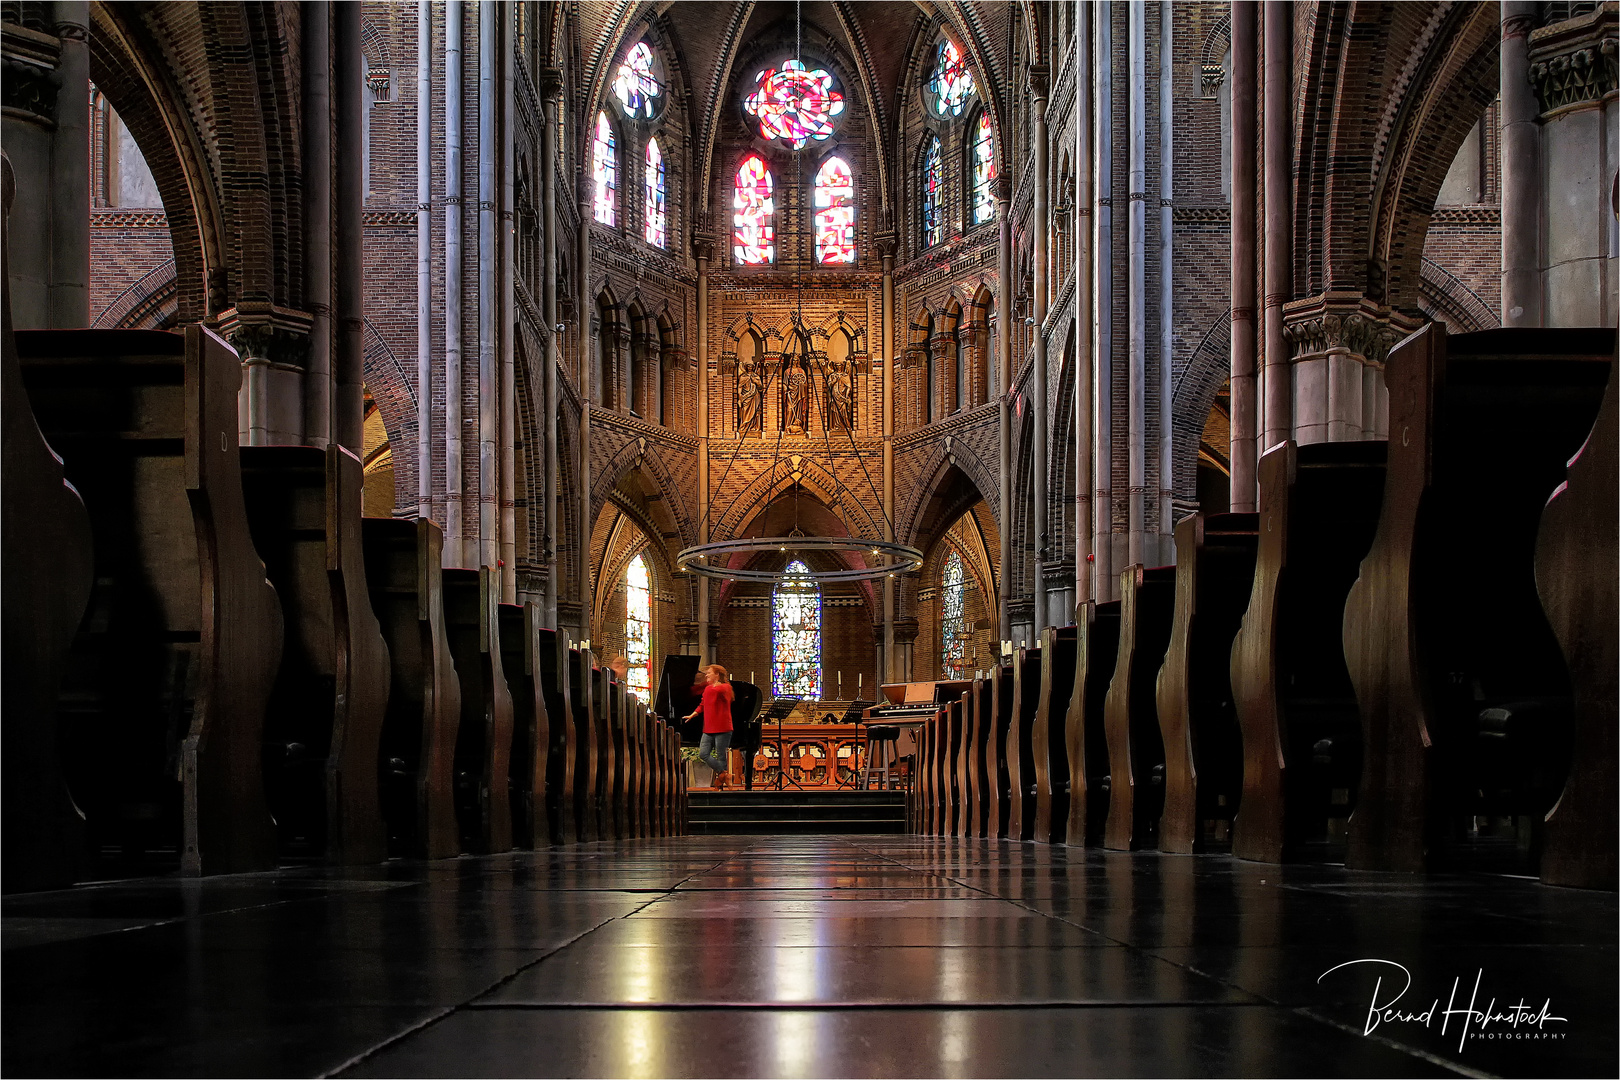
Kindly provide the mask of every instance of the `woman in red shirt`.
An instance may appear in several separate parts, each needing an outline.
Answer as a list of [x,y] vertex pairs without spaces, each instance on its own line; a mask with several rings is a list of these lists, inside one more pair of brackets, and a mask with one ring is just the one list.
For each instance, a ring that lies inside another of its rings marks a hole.
[[729,673],[722,665],[714,664],[704,669],[706,680],[699,707],[683,719],[692,719],[701,713],[703,717],[703,731],[698,752],[698,760],[715,770],[715,787],[721,787],[728,773],[727,756],[733,731],[731,712],[734,693],[729,683]]

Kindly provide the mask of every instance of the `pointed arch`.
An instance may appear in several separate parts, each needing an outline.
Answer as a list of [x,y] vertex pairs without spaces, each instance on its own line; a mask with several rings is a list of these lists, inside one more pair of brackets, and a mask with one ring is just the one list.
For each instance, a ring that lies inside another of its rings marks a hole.
[[758,153],[749,153],[740,162],[734,176],[732,204],[733,208],[733,259],[739,265],[769,265],[775,263],[776,253],[774,232],[775,216],[775,181],[769,166]]

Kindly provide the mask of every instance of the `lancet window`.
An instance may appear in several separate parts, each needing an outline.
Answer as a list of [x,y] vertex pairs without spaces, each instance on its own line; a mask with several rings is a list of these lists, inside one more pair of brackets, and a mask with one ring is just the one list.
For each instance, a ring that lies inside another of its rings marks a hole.
[[651,701],[650,578],[644,555],[638,553],[629,563],[626,574],[625,656],[629,667],[627,678],[629,692],[647,704]]
[[818,264],[852,264],[856,258],[854,227],[854,187],[850,166],[841,157],[831,157],[822,165],[815,178],[813,197],[815,216],[816,255]]
[[593,137],[592,165],[594,185],[593,214],[595,221],[614,227],[617,223],[618,168],[616,140],[614,132],[605,112],[599,111]]
[[960,555],[953,547],[948,554],[942,571],[941,588],[942,605],[941,640],[942,678],[947,679],[963,679],[967,677],[967,633],[964,612],[965,583],[966,579],[964,564]]
[[924,150],[921,175],[922,199],[922,229],[924,246],[931,247],[943,242],[944,226],[942,199],[943,180],[940,142],[937,136],[931,136]]
[[740,265],[764,265],[772,263],[775,257],[774,236],[774,181],[768,166],[758,154],[752,154],[742,162],[736,174],[733,199],[734,259]]
[[819,700],[821,696],[821,627],[822,601],[820,588],[803,561],[796,560],[787,566],[773,593],[773,658],[772,687],[774,696],[796,696],[809,700]]
[[988,112],[981,112],[978,119],[973,140],[970,147],[971,205],[971,222],[976,225],[992,221],[996,215],[992,186],[996,175],[994,157],[994,139]]
[[646,155],[644,185],[644,238],[647,243],[662,248],[667,248],[665,196],[665,167],[663,157],[655,137],[648,141]]

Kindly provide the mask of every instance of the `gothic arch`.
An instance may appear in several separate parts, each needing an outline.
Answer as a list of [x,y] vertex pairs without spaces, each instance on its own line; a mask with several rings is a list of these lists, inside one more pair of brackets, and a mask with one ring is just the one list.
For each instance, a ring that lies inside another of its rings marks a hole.
[[1173,460],[1173,489],[1175,498],[1185,500],[1196,499],[1196,475],[1200,444],[1209,414],[1222,387],[1230,377],[1230,309],[1221,314],[1206,331],[1174,384],[1172,406]]

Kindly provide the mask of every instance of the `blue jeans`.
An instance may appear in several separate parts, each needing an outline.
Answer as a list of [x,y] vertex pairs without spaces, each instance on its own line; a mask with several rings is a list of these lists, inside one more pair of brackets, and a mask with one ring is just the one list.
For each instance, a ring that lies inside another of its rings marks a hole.
[[698,760],[709,767],[717,774],[728,772],[727,754],[733,733],[729,731],[715,734],[706,733],[702,735],[698,751]]

